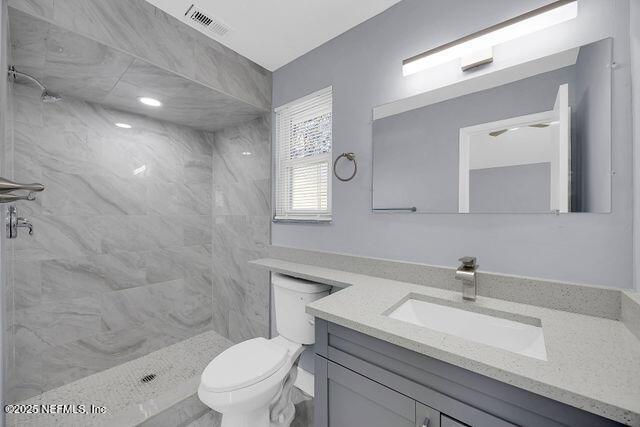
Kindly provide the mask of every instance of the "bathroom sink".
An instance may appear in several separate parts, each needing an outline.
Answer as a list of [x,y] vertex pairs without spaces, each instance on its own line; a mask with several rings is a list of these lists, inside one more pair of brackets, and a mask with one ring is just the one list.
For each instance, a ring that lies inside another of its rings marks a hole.
[[510,313],[485,310],[492,314],[486,314],[453,306],[458,303],[442,300],[442,303],[437,303],[435,298],[428,301],[421,299],[409,298],[386,314],[388,317],[410,323],[471,341],[488,345],[526,356],[546,361],[547,358],[543,332],[540,320]]

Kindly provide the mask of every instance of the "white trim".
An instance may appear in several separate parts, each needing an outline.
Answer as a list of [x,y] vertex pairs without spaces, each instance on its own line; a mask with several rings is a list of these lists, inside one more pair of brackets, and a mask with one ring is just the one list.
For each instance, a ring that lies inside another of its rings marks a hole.
[[459,206],[458,213],[469,213],[470,179],[470,144],[471,132],[468,131],[469,128],[461,128],[460,131],[459,156]]
[[378,106],[373,108],[373,121],[427,106],[447,100],[497,87],[543,73],[552,71],[573,65],[576,63],[580,47],[574,48],[519,64],[514,66],[477,75],[461,81],[410,97]]
[[285,104],[278,107],[274,108],[273,112],[277,113],[282,110],[288,108],[293,105],[299,104],[310,100],[316,97],[324,95],[333,91],[333,86],[329,86],[309,94],[297,99],[291,101]]
[[295,386],[309,396],[314,397],[314,374],[307,371],[298,366],[297,369],[297,374],[296,378],[294,382],[294,386]]
[[558,116],[559,122],[558,159],[558,173],[557,180],[558,188],[557,207],[551,206],[553,210],[557,209],[561,213],[569,213],[569,198],[570,190],[569,173],[571,126],[571,114],[569,104],[569,89],[568,84],[564,84],[559,87],[554,112]]
[[[293,133],[296,126],[316,117],[332,115],[333,93],[332,86],[330,86],[283,105],[274,110],[275,131],[274,146],[274,196],[273,221],[312,222],[330,222],[332,218],[332,147],[326,152],[318,153],[316,145],[312,154],[299,158],[292,154]],[[317,197],[318,206],[298,206],[294,209],[293,200],[293,194],[300,195],[306,202],[311,198]],[[306,168],[311,169],[303,173],[298,184],[304,186],[298,191],[293,192],[292,181],[294,172]],[[313,141],[306,141],[317,145],[319,141],[313,136]],[[332,127],[331,132],[333,132],[332,118],[330,118]],[[326,205],[323,197],[326,193]],[[326,166],[326,178],[324,174]]]

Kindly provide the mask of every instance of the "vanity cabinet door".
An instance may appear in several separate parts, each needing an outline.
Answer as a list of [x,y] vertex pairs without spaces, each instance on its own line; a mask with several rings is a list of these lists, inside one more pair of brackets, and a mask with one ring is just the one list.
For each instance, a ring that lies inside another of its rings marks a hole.
[[421,424],[416,424],[416,402],[412,399],[332,362],[328,362],[328,427],[414,427]]
[[427,406],[420,403],[416,403],[416,427],[441,427],[441,416],[440,412],[432,408]]
[[464,424],[449,417],[445,415],[442,415],[441,420],[441,427],[470,427],[466,424]]

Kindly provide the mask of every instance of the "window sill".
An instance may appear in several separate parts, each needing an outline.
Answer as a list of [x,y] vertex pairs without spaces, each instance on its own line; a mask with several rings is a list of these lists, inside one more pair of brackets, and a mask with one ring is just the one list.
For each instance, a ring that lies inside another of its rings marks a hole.
[[279,219],[273,218],[271,223],[298,224],[308,224],[312,225],[317,224],[332,224],[333,219]]

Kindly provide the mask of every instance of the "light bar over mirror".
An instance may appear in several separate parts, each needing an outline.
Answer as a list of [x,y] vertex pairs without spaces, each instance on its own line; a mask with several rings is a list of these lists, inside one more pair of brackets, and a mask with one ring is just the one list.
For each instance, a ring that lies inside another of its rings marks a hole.
[[578,13],[578,0],[560,0],[488,28],[419,54],[403,61],[403,75],[408,76],[427,69],[458,59],[462,61],[464,70],[492,61],[492,47],[536,32],[570,20],[576,18]]

